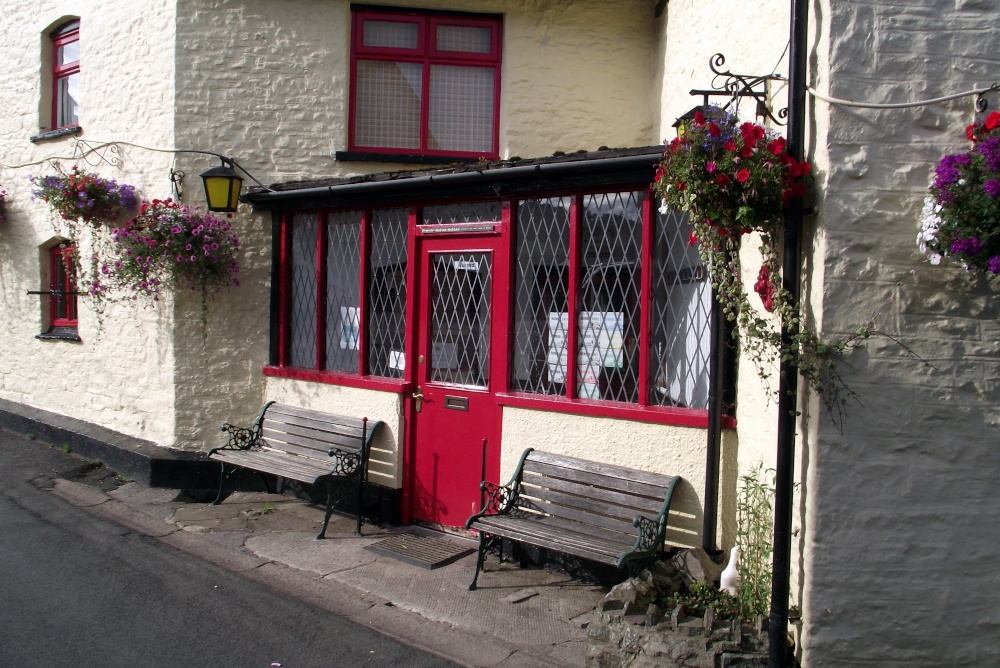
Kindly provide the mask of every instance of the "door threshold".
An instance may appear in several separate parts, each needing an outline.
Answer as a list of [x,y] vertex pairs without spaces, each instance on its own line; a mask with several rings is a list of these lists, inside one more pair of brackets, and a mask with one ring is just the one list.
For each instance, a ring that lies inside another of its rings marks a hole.
[[478,544],[479,540],[478,533],[461,527],[450,527],[433,523],[416,521],[407,528],[414,534],[431,537],[447,541],[457,545],[465,545],[469,543],[473,543]]

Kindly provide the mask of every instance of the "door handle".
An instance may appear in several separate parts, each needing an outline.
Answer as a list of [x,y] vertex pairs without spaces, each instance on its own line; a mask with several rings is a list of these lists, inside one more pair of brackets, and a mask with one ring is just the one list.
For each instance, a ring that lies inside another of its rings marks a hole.
[[422,409],[422,403],[424,396],[422,393],[420,386],[417,386],[416,391],[411,395],[415,402],[415,412],[420,413]]

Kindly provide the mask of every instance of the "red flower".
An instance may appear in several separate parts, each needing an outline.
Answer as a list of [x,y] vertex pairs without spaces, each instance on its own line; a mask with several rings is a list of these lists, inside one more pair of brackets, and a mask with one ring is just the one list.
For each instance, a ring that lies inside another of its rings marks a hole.
[[700,111],[696,111],[693,120],[692,124],[696,126],[702,126],[705,122],[705,118],[704,114]]
[[731,140],[724,143],[724,148],[729,151],[734,152],[737,150],[737,145]]
[[689,236],[688,243],[693,246],[698,244],[698,239],[694,232],[692,231]]
[[748,158],[753,157],[753,149],[751,145],[747,145],[740,151],[741,157]]
[[743,183],[747,181],[750,176],[750,172],[746,169],[742,169],[737,172],[735,177],[738,182]]
[[972,142],[976,142],[975,129],[976,129],[975,125],[967,125],[966,128],[966,135],[968,140]]
[[775,291],[771,279],[769,270],[766,266],[762,266],[759,271],[757,280],[754,286],[754,290],[761,298],[765,310],[772,313],[774,309],[774,295]]
[[721,136],[721,129],[715,122],[711,122],[708,129],[709,135],[713,137],[717,137]]
[[768,145],[768,149],[771,154],[777,156],[783,152],[786,148],[786,141],[783,137],[779,137],[772,141]]
[[1000,123],[1000,112],[995,111],[990,113],[987,117],[985,121],[984,126],[987,131],[991,131],[997,127]]
[[719,174],[716,178],[716,183],[720,186],[725,186],[729,184],[730,180],[729,176],[726,174]]

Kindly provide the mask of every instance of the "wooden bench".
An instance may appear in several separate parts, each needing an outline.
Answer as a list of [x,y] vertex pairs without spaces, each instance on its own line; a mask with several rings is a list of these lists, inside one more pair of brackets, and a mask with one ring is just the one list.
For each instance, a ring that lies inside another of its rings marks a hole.
[[485,496],[483,510],[467,519],[466,528],[479,531],[480,542],[475,574],[469,589],[474,590],[488,550],[505,538],[589,560],[622,568],[641,564],[662,553],[671,498],[679,478],[537,451],[529,448],[522,454],[516,472],[505,487],[484,481],[481,486]]
[[[335,501],[334,490],[335,483],[342,482],[357,488],[358,510],[356,532],[361,532],[364,496],[372,435],[381,422],[369,423],[367,418],[353,418],[269,402],[263,408],[255,423],[247,429],[225,423],[221,429],[229,434],[228,443],[210,451],[208,457],[221,463],[221,476],[218,494],[213,504],[219,504],[226,479],[241,467],[326,489],[326,515],[318,539],[324,538]],[[267,488],[272,489],[265,477]]]

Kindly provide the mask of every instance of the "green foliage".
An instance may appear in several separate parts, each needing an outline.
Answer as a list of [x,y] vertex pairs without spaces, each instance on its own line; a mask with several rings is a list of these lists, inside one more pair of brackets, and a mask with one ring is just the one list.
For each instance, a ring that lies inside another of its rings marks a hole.
[[[780,251],[785,219],[785,208],[794,200],[806,195],[811,166],[788,155],[784,139],[754,123],[740,123],[738,118],[711,106],[705,114],[698,114],[684,133],[667,145],[653,186],[666,207],[687,212],[693,231],[690,241],[697,244],[702,261],[711,273],[712,284],[724,316],[733,326],[735,343],[753,365],[770,394],[775,392],[774,373],[779,362],[795,367],[839,427],[842,423],[848,404],[857,397],[838,372],[838,364],[845,353],[863,345],[875,331],[875,316],[846,338],[825,340],[802,319],[801,306],[782,285]],[[741,239],[750,232],[759,234],[761,264],[753,290],[759,295],[762,309],[752,306],[743,281],[740,254]]]
[[773,528],[773,470],[765,470],[762,463],[741,477],[737,500],[737,544],[740,549],[740,560],[738,566],[740,581],[738,592],[740,616],[745,620],[753,620],[759,615],[766,615],[770,607]]
[[740,605],[738,599],[723,591],[718,589],[708,581],[699,581],[692,584],[687,593],[675,593],[672,598],[665,601],[669,610],[683,604],[686,611],[694,616],[703,616],[709,608],[714,611],[715,618],[719,620],[731,620],[740,617]]

